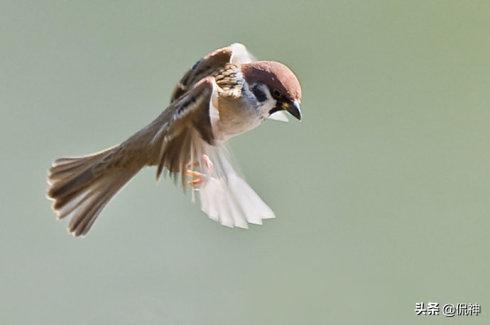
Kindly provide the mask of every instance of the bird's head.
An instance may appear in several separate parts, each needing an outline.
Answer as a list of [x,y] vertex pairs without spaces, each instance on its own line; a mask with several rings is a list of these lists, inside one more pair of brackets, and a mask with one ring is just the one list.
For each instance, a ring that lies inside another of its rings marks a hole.
[[244,77],[258,101],[264,103],[263,105],[266,109],[269,115],[279,111],[285,110],[299,120],[301,119],[300,100],[301,102],[301,87],[298,80],[293,72],[287,67],[281,63],[270,61],[257,61],[241,65]]

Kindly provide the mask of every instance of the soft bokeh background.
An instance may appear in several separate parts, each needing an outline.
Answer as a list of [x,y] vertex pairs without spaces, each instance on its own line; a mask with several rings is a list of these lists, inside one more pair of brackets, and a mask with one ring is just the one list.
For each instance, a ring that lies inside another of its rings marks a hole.
[[[489,324],[490,306],[490,3],[486,1],[247,1],[243,2],[127,1],[0,1],[0,168],[0,324],[381,324],[450,323]],[[44,196],[46,171],[52,159],[60,156],[86,154],[116,144],[153,119],[165,106],[175,81],[204,53],[236,41],[244,43],[258,58],[279,60],[290,65],[302,81],[304,122],[284,124],[272,121],[230,143],[247,179],[275,210],[279,218],[248,230],[228,229],[211,222],[169,181],[155,185],[155,169],[144,170],[106,208],[89,236],[81,241],[66,234],[66,222],[56,221]],[[447,303],[481,303],[482,315],[449,320],[442,316],[415,316],[416,301]]]

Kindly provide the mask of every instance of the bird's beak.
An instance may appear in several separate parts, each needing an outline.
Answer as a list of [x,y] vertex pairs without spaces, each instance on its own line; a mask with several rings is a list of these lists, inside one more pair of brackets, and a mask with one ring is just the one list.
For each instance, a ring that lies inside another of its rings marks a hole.
[[296,100],[297,101],[289,102],[285,102],[282,104],[282,108],[287,111],[293,116],[299,120],[301,120],[301,115],[300,102]]

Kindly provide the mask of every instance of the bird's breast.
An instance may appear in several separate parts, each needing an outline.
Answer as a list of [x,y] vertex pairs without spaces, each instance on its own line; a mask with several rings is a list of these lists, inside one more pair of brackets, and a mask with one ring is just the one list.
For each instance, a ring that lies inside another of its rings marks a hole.
[[258,126],[261,122],[263,120],[257,110],[256,106],[249,101],[242,98],[219,98],[218,105],[219,118],[215,126],[214,132],[215,138],[225,141],[232,137],[248,131]]

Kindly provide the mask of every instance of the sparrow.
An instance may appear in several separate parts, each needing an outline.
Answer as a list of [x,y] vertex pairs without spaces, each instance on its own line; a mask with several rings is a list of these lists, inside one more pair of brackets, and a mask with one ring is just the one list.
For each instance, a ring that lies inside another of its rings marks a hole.
[[225,144],[229,139],[259,126],[266,118],[285,119],[285,111],[300,120],[301,86],[295,74],[282,63],[271,61],[257,61],[242,44],[236,43],[214,51],[201,58],[182,78],[173,91],[169,105],[155,120],[120,144],[94,154],[79,157],[61,158],[54,161],[49,169],[47,197],[52,201],[52,207],[59,219],[70,217],[68,231],[75,236],[85,236],[109,200],[136,174],[145,166],[156,166],[157,180],[163,174],[171,177],[185,189],[191,187],[193,195],[198,195],[202,211],[212,219],[225,226],[247,228],[249,224],[262,224],[262,220],[276,217],[273,212],[235,170],[232,165],[230,156]]

